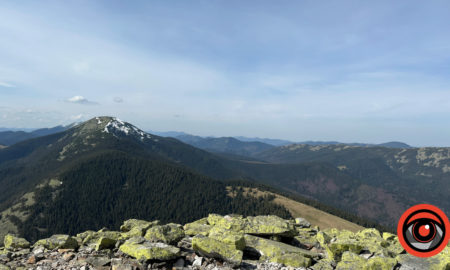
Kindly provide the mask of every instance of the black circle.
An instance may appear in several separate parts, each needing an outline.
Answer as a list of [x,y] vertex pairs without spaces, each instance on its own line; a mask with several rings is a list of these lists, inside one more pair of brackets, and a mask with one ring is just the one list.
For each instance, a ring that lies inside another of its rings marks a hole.
[[[413,235],[416,240],[420,242],[429,242],[433,240],[435,236],[436,230],[435,225],[434,225],[432,220],[428,219],[420,219],[414,224],[413,229]],[[422,236],[419,232],[420,227],[422,226],[426,226],[427,224],[429,227],[429,231],[428,235]]]

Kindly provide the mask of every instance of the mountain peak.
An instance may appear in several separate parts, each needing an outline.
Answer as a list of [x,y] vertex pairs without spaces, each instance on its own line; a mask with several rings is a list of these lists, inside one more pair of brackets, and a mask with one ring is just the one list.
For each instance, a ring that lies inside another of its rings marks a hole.
[[143,141],[145,138],[150,139],[152,135],[150,135],[133,125],[129,123],[123,121],[118,118],[114,117],[106,116],[102,116],[100,117],[96,117],[89,120],[85,122],[78,126],[81,134],[86,132],[89,133],[95,131],[100,131],[103,133],[111,134],[116,137],[130,136],[138,138]]

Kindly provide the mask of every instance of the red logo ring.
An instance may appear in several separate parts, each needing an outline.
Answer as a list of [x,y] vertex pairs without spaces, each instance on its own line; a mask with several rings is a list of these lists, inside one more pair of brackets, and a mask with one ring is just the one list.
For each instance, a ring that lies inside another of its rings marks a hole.
[[419,204],[408,209],[400,218],[397,228],[397,233],[399,241],[405,250],[412,255],[419,257],[431,257],[441,252],[447,245],[450,239],[450,223],[448,218],[443,211],[433,205],[425,204]]

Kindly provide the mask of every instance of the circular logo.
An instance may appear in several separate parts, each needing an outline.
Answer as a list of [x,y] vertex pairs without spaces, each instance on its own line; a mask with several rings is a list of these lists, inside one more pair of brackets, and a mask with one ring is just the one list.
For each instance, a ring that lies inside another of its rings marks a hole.
[[425,204],[421,204],[409,208],[401,217],[398,224],[397,229],[398,238],[401,244],[406,251],[411,254],[418,257],[430,257],[435,255],[442,251],[446,246],[450,238],[450,224],[446,214],[438,208],[432,205]]

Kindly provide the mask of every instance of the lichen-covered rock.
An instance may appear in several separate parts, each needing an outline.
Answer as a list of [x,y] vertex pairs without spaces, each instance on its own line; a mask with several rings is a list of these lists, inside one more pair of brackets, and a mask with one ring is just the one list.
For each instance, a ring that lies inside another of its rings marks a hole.
[[243,232],[247,224],[246,225],[247,222],[242,216],[238,215],[232,215],[222,216],[215,214],[210,214],[208,217],[208,223],[213,226],[237,232]]
[[117,241],[117,239],[114,239],[106,237],[100,237],[100,238],[96,240],[94,248],[95,248],[95,250],[99,251],[99,250],[115,248],[114,247]]
[[[112,242],[116,243],[119,240],[123,239],[123,237],[122,233],[115,231],[102,231],[104,230],[96,232],[89,231],[89,233],[84,237],[83,242],[82,240],[83,245],[96,247],[96,250],[99,243],[99,240],[103,238],[105,240],[101,240],[105,243],[109,242],[108,243]],[[78,233],[77,237],[80,235]]]
[[332,259],[336,261],[340,261],[342,255],[345,251],[349,251],[353,253],[358,254],[363,250],[364,246],[361,245],[357,240],[353,239],[339,239],[339,238],[335,241],[330,243],[326,248],[326,250],[330,259]]
[[346,251],[342,253],[342,257],[340,261],[337,265],[335,270],[358,270],[363,269],[364,266],[367,260],[363,258],[350,251]]
[[415,269],[444,270],[450,270],[450,248],[446,247],[442,252],[432,257],[424,258],[416,257],[412,255],[408,254],[402,254],[397,256],[396,258],[401,265],[400,269],[403,270]]
[[338,262],[340,261],[340,256],[346,251],[350,251],[356,254],[362,251],[366,251],[374,256],[389,257],[394,257],[402,252],[403,250],[397,238],[391,235],[385,234],[385,238],[383,238],[380,232],[375,229],[365,229],[355,233],[343,230],[329,229],[317,233],[316,239],[328,254],[329,258]]
[[30,244],[26,239],[22,238],[16,237],[10,234],[7,234],[4,238],[4,244],[5,248],[9,249],[28,248],[30,247]]
[[145,235],[146,231],[150,228],[154,226],[159,225],[159,221],[158,220],[154,221],[151,222],[142,220],[134,219],[129,219],[122,224],[124,225],[121,225],[120,230],[122,233],[122,238],[126,239],[134,237],[141,237]]
[[242,216],[238,215],[232,215],[222,216],[215,214],[210,214],[208,217],[208,223],[214,227],[218,227],[232,231],[237,232],[246,233],[256,235],[276,235],[293,236],[296,234],[294,226],[292,223],[279,217],[275,216],[259,216],[243,218]]
[[132,238],[124,242],[119,248],[122,252],[139,260],[147,261],[150,260],[171,260],[176,258],[180,256],[180,249],[176,247],[163,243],[154,243],[147,241],[143,238],[139,238],[135,237],[137,238]]
[[317,232],[315,229],[307,228],[297,228],[297,234],[298,235],[293,238],[292,244],[296,246],[309,249],[313,247],[319,246],[319,242],[317,239]]
[[309,267],[311,264],[311,259],[298,254],[289,253],[278,256],[275,256],[269,259],[270,262],[280,263],[291,267]]
[[397,263],[397,259],[386,257],[373,257],[368,260],[359,256],[352,252],[347,251],[342,254],[341,261],[336,265],[336,270],[360,270],[358,269],[367,270],[392,270]]
[[162,242],[168,244],[175,244],[180,240],[185,237],[185,234],[183,229],[181,225],[177,224],[170,223],[170,224],[154,226],[148,229],[144,237],[146,239],[152,242]]
[[233,246],[235,248],[239,250],[243,250],[244,249],[246,244],[245,243],[244,234],[242,233],[226,230],[222,228],[218,227],[213,227],[210,231],[209,233],[209,237],[220,241]]
[[393,258],[385,257],[372,257],[366,262],[363,268],[365,270],[393,270],[397,263],[397,260]]
[[208,224],[208,219],[206,218],[202,218],[202,219],[189,223],[185,224],[184,227],[185,234],[191,236],[199,235],[208,236],[210,230],[213,227]]
[[132,228],[137,227],[144,227],[148,226],[148,227],[159,224],[159,221],[155,221],[151,222],[143,220],[134,219],[130,219],[125,221],[124,222],[120,227],[120,231],[123,232],[127,232],[131,230]]
[[295,225],[296,227],[305,228],[309,228],[311,227],[311,223],[305,219],[300,217],[296,217],[298,218],[295,218]]
[[76,237],[78,239],[83,243],[86,238],[89,237],[90,237],[91,239],[92,235],[96,234],[96,232],[91,230],[90,230],[80,233],[77,234]]
[[336,264],[333,260],[327,259],[322,259],[310,267],[313,270],[331,270],[335,269]]
[[[260,260],[264,261],[281,260],[285,259],[283,263],[287,266],[291,266],[296,267],[298,262],[293,263],[296,265],[289,265],[290,260],[288,259],[294,256],[309,258],[319,258],[319,254],[303,249],[286,244],[279,242],[251,235],[245,235],[246,247],[256,250],[261,255]],[[309,260],[304,260],[305,263]],[[286,255],[291,254],[288,256]]]
[[56,249],[75,249],[79,247],[79,245],[76,239],[68,235],[54,235],[49,238],[39,240],[33,245],[34,247],[38,246],[42,246],[46,248],[51,250]]
[[200,236],[195,236],[192,240],[192,245],[193,249],[203,255],[208,257],[217,258],[228,262],[234,265],[240,265],[242,261],[243,253],[241,250],[236,249],[236,247],[225,243],[215,239],[199,235]]
[[365,238],[382,238],[380,233],[377,229],[373,228],[369,228],[361,230],[356,233],[356,237]]
[[295,236],[295,229],[293,225],[288,221],[281,218],[277,216],[270,215],[268,216],[260,216],[250,217],[252,216],[247,217],[247,223],[244,230],[245,233],[257,235],[278,235]]
[[383,232],[382,234],[382,238],[387,241],[391,241],[396,239],[397,237],[397,235],[387,232]]
[[[321,230],[297,224],[292,220],[284,220],[275,216],[244,217],[237,215],[222,216],[212,214],[207,218],[188,223],[183,227],[177,224],[160,225],[156,223],[139,220],[127,220],[122,227],[122,232],[103,230],[97,231],[88,231],[78,234],[76,238],[66,235],[56,235],[36,242],[32,251],[27,247],[26,240],[10,236],[5,237],[6,248],[0,248],[0,261],[5,269],[19,269],[23,266],[42,266],[42,269],[78,269],[87,263],[95,267],[104,268],[106,264],[114,269],[141,269],[149,262],[153,268],[170,267],[178,269],[204,266],[205,261],[209,267],[227,268],[231,265],[235,267],[262,269],[281,269],[285,266],[290,267],[317,270],[348,269],[379,270],[443,269],[450,270],[450,246],[441,253],[429,258],[418,258],[405,253],[396,235],[389,233],[381,233],[375,229],[364,229],[355,233],[345,230],[331,229]],[[80,243],[83,247],[76,251],[66,249],[76,249]],[[242,264],[244,252],[248,255]],[[212,258],[227,261],[222,263]],[[192,248],[197,254],[192,255]],[[134,234],[140,237],[129,237]],[[117,246],[121,252],[116,252]],[[210,257],[208,259],[197,256]]]

